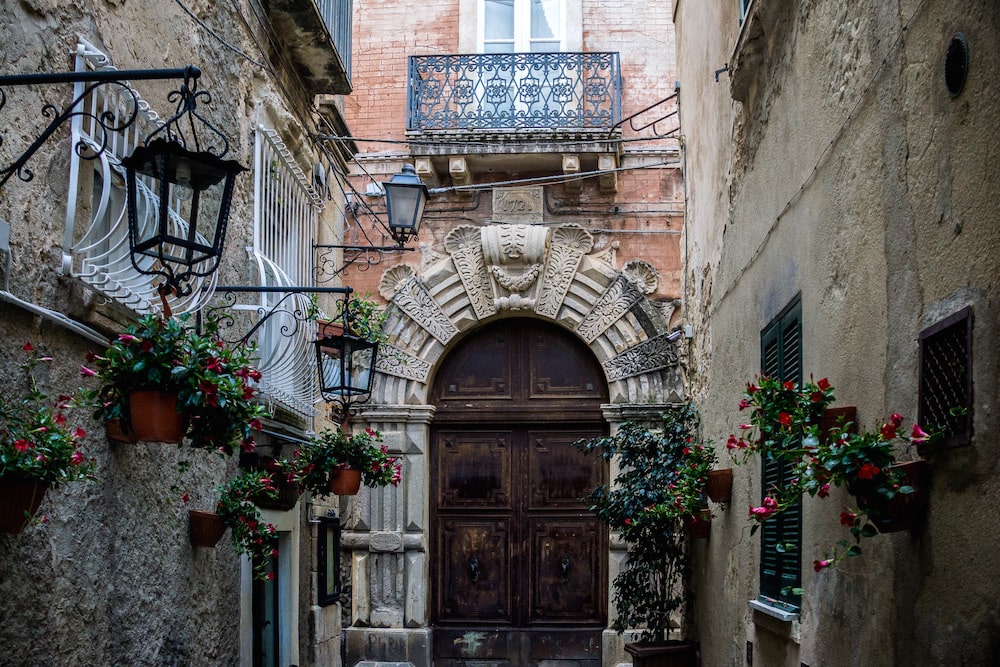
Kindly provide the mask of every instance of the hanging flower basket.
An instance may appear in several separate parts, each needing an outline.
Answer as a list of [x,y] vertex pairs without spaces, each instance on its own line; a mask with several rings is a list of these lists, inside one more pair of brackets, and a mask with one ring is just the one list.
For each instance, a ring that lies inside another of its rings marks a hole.
[[916,460],[893,465],[890,469],[902,473],[901,486],[911,486],[915,492],[907,494],[897,493],[891,499],[879,494],[875,485],[865,480],[859,480],[852,483],[848,488],[857,499],[859,507],[869,511],[871,520],[881,533],[898,532],[918,527],[925,515],[929,471],[925,460]]
[[362,471],[357,469],[349,468],[345,468],[331,471],[329,481],[331,493],[338,495],[356,495],[359,491],[361,485],[362,475]]
[[212,512],[197,510],[189,510],[190,536],[192,545],[198,547],[215,547],[225,532],[226,528],[220,515]]
[[120,419],[109,419],[105,421],[105,430],[106,436],[109,441],[122,443],[133,444],[139,441],[133,430],[126,432]]
[[146,390],[132,391],[129,396],[130,418],[136,438],[140,440],[173,443],[181,443],[186,430],[185,416],[177,411],[177,393]]
[[36,513],[47,491],[48,484],[32,480],[22,480],[5,477],[0,479],[0,533],[11,534],[20,533]]
[[706,493],[712,501],[719,503],[727,503],[732,501],[732,493],[733,471],[731,468],[724,469],[710,470],[707,475]]

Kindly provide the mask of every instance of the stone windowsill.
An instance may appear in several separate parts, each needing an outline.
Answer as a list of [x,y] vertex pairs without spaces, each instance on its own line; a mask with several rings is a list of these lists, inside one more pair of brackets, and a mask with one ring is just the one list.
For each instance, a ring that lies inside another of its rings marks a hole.
[[750,600],[748,604],[751,609],[781,621],[791,623],[799,620],[801,615],[797,612],[792,612],[769,605],[759,600]]

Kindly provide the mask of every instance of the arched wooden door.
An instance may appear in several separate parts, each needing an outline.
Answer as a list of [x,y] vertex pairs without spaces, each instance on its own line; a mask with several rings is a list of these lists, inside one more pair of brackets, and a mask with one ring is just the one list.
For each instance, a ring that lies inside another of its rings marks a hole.
[[511,319],[489,325],[460,343],[443,364],[434,385],[436,410],[432,435],[431,497],[434,664],[440,667],[466,665],[515,666],[538,665],[600,666],[602,632],[607,620],[607,531],[580,499],[607,478],[606,464],[597,456],[584,456],[571,445],[574,441],[606,432],[600,406],[608,398],[601,368],[585,345],[554,325],[533,320]]

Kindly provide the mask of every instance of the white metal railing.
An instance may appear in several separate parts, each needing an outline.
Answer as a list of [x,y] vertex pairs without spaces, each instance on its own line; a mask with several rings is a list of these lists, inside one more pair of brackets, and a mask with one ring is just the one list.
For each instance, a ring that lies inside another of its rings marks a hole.
[[[140,314],[157,311],[162,307],[152,277],[137,272],[131,262],[128,243],[127,197],[121,160],[126,156],[163,122],[155,111],[126,83],[135,95],[138,119],[123,131],[112,131],[132,112],[133,96],[111,86],[100,86],[83,100],[71,126],[70,167],[63,248],[62,269],[108,299],[119,303]],[[182,298],[171,297],[170,305],[174,312],[196,311],[202,307],[212,295],[217,278],[196,278],[190,295]],[[81,37],[76,50],[76,71],[115,70],[107,55]],[[138,210],[145,220],[139,224],[151,224],[159,202],[157,195],[145,184],[140,181]],[[178,235],[186,236],[187,221],[171,209],[171,221]],[[85,159],[80,155],[97,152],[103,144],[105,150],[95,159]],[[76,83],[74,97],[84,92],[85,83]],[[150,267],[155,259],[142,256],[140,263]],[[78,205],[82,202],[90,202],[79,210]],[[89,219],[82,220],[89,209]]]
[[[301,286],[314,284],[313,241],[324,202],[275,130],[258,125],[255,141],[254,174],[254,246],[250,251],[261,286]],[[260,356],[260,367],[264,374],[261,386],[262,395],[299,415],[310,417],[314,414],[316,361],[312,343],[316,334],[316,324],[299,322],[297,317],[310,308],[310,297],[302,294],[294,295],[281,302],[285,294],[262,293],[252,309],[264,314],[279,305],[279,310],[266,321],[259,331],[257,340]]]

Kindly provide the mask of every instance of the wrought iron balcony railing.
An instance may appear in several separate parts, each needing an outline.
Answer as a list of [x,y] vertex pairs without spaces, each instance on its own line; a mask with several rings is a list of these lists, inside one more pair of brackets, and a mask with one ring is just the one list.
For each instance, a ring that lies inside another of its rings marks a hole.
[[415,131],[521,130],[607,132],[621,120],[621,82],[618,52],[590,52],[586,53],[534,53],[410,56],[408,73],[407,131]]

